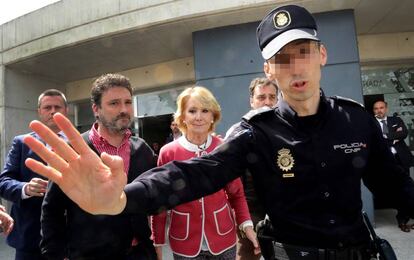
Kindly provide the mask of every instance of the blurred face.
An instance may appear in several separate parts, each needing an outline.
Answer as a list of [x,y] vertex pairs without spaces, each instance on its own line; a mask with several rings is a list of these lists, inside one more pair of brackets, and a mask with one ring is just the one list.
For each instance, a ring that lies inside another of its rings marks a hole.
[[67,107],[65,107],[65,104],[63,98],[59,96],[45,96],[41,99],[40,106],[38,109],[38,112],[39,120],[50,128],[54,131],[60,132],[58,128],[53,120],[53,115],[58,112],[61,113],[66,116],[67,114]]
[[173,121],[172,123],[171,121],[170,128],[172,132],[172,133],[176,133],[180,132],[180,131],[176,122]]
[[384,119],[387,114],[387,107],[385,103],[381,101],[379,101],[375,103],[373,107],[373,111],[375,116],[376,117],[380,119]]
[[203,106],[199,101],[192,97],[190,97],[187,102],[185,106],[183,116],[184,114],[183,120],[185,123],[187,131],[187,135],[197,134],[200,135],[208,135],[212,122],[214,119],[213,113],[208,109]]
[[319,100],[320,91],[321,66],[325,66],[327,58],[326,49],[322,46],[318,47],[317,43],[313,41],[295,41],[297,42],[292,42],[283,47],[282,50],[264,64],[264,70],[267,77],[271,80],[275,80],[279,88],[282,92],[284,98],[290,105],[294,104],[299,105],[304,102]]
[[250,97],[250,104],[252,109],[256,109],[265,106],[271,107],[271,108],[275,106],[277,102],[277,98],[276,91],[275,87],[272,85],[268,85],[264,86],[261,86],[255,87],[254,92],[252,97]]
[[159,144],[157,143],[153,143],[152,146],[153,150],[158,151],[159,149]]
[[98,116],[99,127],[103,127],[107,128],[110,132],[119,133],[123,133],[130,127],[131,123],[131,118],[133,114],[132,99],[130,92],[126,88],[120,87],[113,87],[104,92],[102,96],[101,102],[101,106],[99,107],[95,104],[93,104],[93,109],[95,116]]

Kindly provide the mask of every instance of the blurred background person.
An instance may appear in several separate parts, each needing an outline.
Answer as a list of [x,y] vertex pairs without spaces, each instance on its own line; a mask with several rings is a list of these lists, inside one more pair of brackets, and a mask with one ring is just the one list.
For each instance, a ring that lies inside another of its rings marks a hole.
[[[249,213],[243,190],[242,181],[238,178],[230,183],[223,189],[215,193],[197,200],[177,206],[170,211],[152,217],[152,226],[153,236],[159,260],[162,259],[162,253],[161,246],[166,245],[167,235],[169,244],[173,252],[174,259],[178,260],[185,259],[236,259],[236,225],[245,232],[246,236],[254,243],[254,247],[258,250],[258,244]],[[175,123],[183,133],[181,137],[161,148],[158,160],[158,165],[163,165],[174,160],[184,160],[204,155],[210,152],[221,143],[221,139],[211,135],[217,123],[221,117],[220,107],[212,93],[204,87],[192,87],[185,90],[180,94],[177,100],[177,110],[174,116]],[[236,220],[234,219],[233,210],[234,210]]]
[[152,149],[156,155],[158,155],[160,150],[160,144],[157,142],[153,142],[152,145]]
[[[274,108],[278,100],[277,97],[278,89],[276,83],[264,77],[260,78],[254,78],[249,85],[250,106],[252,110],[258,109],[264,107]],[[248,170],[244,176],[243,174],[241,178],[244,188],[244,190],[250,213],[254,226],[265,217],[264,209],[259,205],[261,205],[258,201],[257,195],[254,189],[251,173]],[[260,259],[261,255],[259,254],[254,254],[254,249],[252,243],[242,233],[238,233],[237,253],[236,260],[251,260]],[[238,122],[226,132],[226,138],[239,124]]]
[[[276,106],[278,89],[276,83],[264,77],[260,78],[254,78],[251,82],[249,86],[249,97],[250,95],[249,101],[251,109],[254,110],[263,107],[268,107],[273,108]],[[229,128],[226,133],[225,140],[230,134],[239,124],[239,122]]]
[[179,138],[182,134],[177,124],[173,119],[171,122],[170,126],[171,132],[167,138],[166,139],[165,143],[168,143],[173,141]]

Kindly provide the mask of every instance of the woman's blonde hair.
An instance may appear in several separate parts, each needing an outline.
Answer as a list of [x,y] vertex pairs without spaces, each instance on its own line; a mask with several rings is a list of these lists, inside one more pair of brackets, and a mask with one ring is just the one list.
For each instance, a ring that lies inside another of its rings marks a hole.
[[221,108],[213,94],[206,88],[201,86],[196,86],[187,88],[178,96],[177,101],[177,110],[174,115],[174,120],[177,124],[178,128],[185,134],[187,130],[186,124],[184,124],[184,118],[186,105],[190,97],[192,97],[202,104],[202,106],[212,112],[213,116],[213,122],[209,129],[209,133],[213,132],[217,123],[221,118]]

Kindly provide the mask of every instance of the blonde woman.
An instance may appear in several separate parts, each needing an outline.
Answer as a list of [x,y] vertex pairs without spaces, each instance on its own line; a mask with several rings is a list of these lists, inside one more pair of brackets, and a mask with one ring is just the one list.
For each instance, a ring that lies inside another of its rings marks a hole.
[[[152,217],[152,225],[153,237],[157,251],[158,259],[162,259],[162,253],[161,246],[166,245],[167,238],[175,260],[190,259],[236,259],[236,241],[237,227],[244,231],[247,237],[253,242],[257,251],[258,245],[245,198],[242,184],[239,178],[230,183],[223,189],[215,193],[197,200],[182,204],[177,206],[167,213],[165,212]],[[185,90],[180,94],[177,100],[177,110],[173,118],[184,135],[161,148],[157,165],[163,165],[173,160],[184,160],[210,153],[216,147],[221,144],[221,139],[212,135],[215,126],[221,117],[220,106],[210,91],[203,87],[192,87]]]

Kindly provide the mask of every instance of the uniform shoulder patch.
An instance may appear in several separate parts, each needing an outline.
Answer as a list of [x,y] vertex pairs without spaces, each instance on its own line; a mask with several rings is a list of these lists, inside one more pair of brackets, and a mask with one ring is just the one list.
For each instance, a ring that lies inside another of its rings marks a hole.
[[259,115],[267,113],[271,111],[273,111],[273,109],[266,106],[256,109],[252,110],[251,110],[243,116],[243,119],[247,121],[249,121],[253,118],[258,116]]
[[334,96],[330,98],[337,100],[339,102],[341,102],[349,104],[356,105],[362,108],[365,108],[364,105],[352,99],[340,96]]

